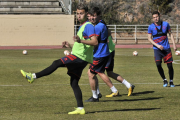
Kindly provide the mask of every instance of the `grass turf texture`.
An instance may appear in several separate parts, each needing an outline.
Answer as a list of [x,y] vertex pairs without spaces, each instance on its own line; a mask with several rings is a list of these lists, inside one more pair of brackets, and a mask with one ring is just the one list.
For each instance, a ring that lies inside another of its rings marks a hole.
[[[163,88],[163,82],[157,71],[154,60],[152,49],[116,49],[115,65],[114,72],[118,73],[124,77],[128,81],[136,86],[134,92],[133,96],[128,97],[126,87],[114,80],[111,80],[122,96],[111,98],[105,98],[105,95],[110,94],[110,90],[99,77],[100,90],[103,95],[99,102],[93,103],[84,103],[86,114],[84,115],[68,115],[67,113],[74,110],[76,103],[74,95],[69,83],[69,76],[66,74],[67,70],[66,68],[59,68],[51,75],[37,79],[33,84],[29,84],[26,79],[21,76],[20,69],[32,72],[38,72],[47,67],[55,60],[64,56],[63,51],[66,49],[55,49],[53,50],[28,50],[28,55],[23,55],[21,50],[0,50],[0,119],[13,120],[72,120],[116,120],[120,119],[124,120],[128,119],[139,120],[157,120],[171,119],[175,120],[179,119],[180,115],[179,116],[180,111],[179,107],[180,103],[180,83],[179,78],[180,64],[173,64],[174,70],[174,80],[175,88]],[[83,94],[83,101],[89,98],[92,94],[89,84],[87,75],[88,65],[84,70],[81,79],[79,83]],[[168,71],[166,64],[163,64],[164,71],[168,80],[169,80]],[[137,50],[139,54],[138,56],[133,56],[131,52]],[[180,60],[180,56],[175,56],[173,51],[173,56],[174,60]]]

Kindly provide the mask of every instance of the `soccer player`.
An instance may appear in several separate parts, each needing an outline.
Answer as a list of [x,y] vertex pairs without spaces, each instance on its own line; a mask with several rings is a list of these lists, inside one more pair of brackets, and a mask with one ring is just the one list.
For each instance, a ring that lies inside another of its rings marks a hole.
[[77,102],[77,106],[79,106],[75,109],[76,110],[68,113],[69,114],[85,114],[85,112],[82,100],[82,93],[80,88],[78,84],[80,78],[83,70],[86,66],[88,63],[92,63],[93,61],[93,46],[96,46],[98,43],[97,39],[95,35],[94,26],[89,22],[85,20],[87,20],[87,16],[88,8],[83,4],[79,4],[77,7],[77,16],[78,20],[81,24],[76,37],[75,35],[74,38],[75,42],[72,49],[73,54],[63,57],[60,59],[54,61],[50,66],[39,72],[31,74],[32,73],[23,72],[25,71],[21,70],[21,74],[28,79],[28,82],[32,83],[35,79],[48,75],[54,72],[57,68],[66,66],[68,69],[68,73],[67,73],[70,77],[70,84],[74,92],[75,97]]
[[[128,90],[128,96],[131,96],[133,91],[135,87],[135,86],[131,84],[121,76],[116,73],[113,72],[114,67],[114,63],[115,49],[115,45],[113,41],[112,40],[111,32],[108,28],[108,45],[110,54],[108,60],[107,65],[106,63],[105,69],[107,73],[108,76],[118,81],[119,82],[120,82],[126,86]],[[97,93],[99,98],[103,97],[102,96],[102,94],[100,92],[98,84],[98,80],[96,77],[97,81]],[[92,17],[89,13],[88,16],[89,14],[88,19],[88,20],[93,23]],[[108,95],[105,97],[112,97],[112,95],[108,96]]]
[[104,73],[106,64],[108,59],[108,57],[110,54],[108,45],[107,41],[108,37],[108,30],[106,24],[100,18],[102,17],[100,16],[101,12],[100,9],[97,7],[93,7],[88,13],[92,15],[90,19],[91,19],[90,21],[94,24],[95,28],[95,32],[98,40],[98,47],[97,45],[94,49],[93,62],[90,66],[89,70],[88,71],[89,80],[93,96],[89,98],[86,102],[98,102],[100,97],[103,95],[97,93],[98,82],[97,79],[96,75],[97,73],[108,86],[111,89],[112,93],[112,94],[105,96],[107,97],[111,97],[118,96],[119,94],[118,90],[114,87],[112,83],[106,74]]
[[164,74],[164,71],[161,65],[162,61],[162,59],[164,59],[164,63],[167,63],[167,65],[169,72],[169,76],[170,82],[169,80],[170,87],[175,87],[175,84],[174,86],[173,81],[174,71],[172,63],[173,61],[172,54],[169,43],[167,35],[168,32],[172,41],[174,50],[175,51],[177,50],[174,39],[172,32],[171,34],[171,29],[169,23],[164,21],[161,21],[160,18],[160,13],[158,11],[154,11],[152,14],[153,20],[155,22],[148,26],[148,40],[153,44],[154,54],[156,64],[158,71],[164,82],[163,87],[167,87],[168,86],[168,82]]
[[115,45],[113,41],[112,40],[111,32],[112,31],[108,30],[108,43],[110,54],[108,60],[108,61],[105,68],[106,68],[107,75],[112,78],[118,81],[119,82],[120,82],[126,86],[128,90],[128,96],[131,96],[133,91],[135,87],[135,86],[131,84],[121,76],[118,74],[113,72],[114,64],[115,49]]

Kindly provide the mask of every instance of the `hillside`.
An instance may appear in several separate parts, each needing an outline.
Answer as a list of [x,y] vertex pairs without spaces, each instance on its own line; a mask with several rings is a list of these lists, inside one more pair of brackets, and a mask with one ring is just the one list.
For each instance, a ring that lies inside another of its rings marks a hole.
[[[105,8],[103,5],[108,5],[104,3],[108,3],[111,4],[114,6],[119,6],[117,7],[113,7],[116,8],[117,14],[115,14],[118,18],[121,23],[128,24],[126,23],[135,24],[148,24],[152,22],[152,14],[151,16],[152,10],[149,2],[153,0],[111,0],[113,1],[109,0],[86,0],[86,3],[91,4],[93,3],[99,6],[100,5],[101,5]],[[171,24],[179,24],[180,22],[180,0],[171,0],[168,6],[171,9],[166,13],[161,13],[161,19],[162,19],[170,23]]]

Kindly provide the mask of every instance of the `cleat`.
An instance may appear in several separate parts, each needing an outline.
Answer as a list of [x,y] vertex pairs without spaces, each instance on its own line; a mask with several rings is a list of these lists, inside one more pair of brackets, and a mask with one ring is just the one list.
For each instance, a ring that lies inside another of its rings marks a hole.
[[172,83],[174,82],[170,82],[170,87],[174,87],[176,86]]
[[87,101],[86,99],[85,102],[99,102],[99,98],[95,99],[97,98],[90,97]]
[[132,85],[131,86],[128,90],[128,96],[131,96],[135,87],[136,86]]
[[101,98],[102,96],[102,94],[100,92],[98,95],[98,98]]
[[163,87],[167,87],[168,85],[168,84],[167,80],[164,80],[164,84]]
[[33,83],[34,79],[35,78],[33,78],[31,73],[28,73],[22,70],[20,70],[21,73],[24,78],[25,76],[26,80],[27,78],[29,83]]
[[119,92],[118,91],[115,93],[111,93],[110,95],[106,95],[106,97],[114,97],[119,96]]
[[77,114],[84,115],[85,113],[84,107],[83,109],[77,108],[75,108],[75,110],[71,112],[68,112],[68,114]]

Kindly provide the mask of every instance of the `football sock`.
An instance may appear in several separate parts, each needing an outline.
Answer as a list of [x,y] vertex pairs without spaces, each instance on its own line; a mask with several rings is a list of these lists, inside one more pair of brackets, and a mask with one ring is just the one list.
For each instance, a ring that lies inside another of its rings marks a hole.
[[171,80],[169,81],[173,83],[173,80]]
[[127,81],[124,79],[122,83],[123,84],[129,89],[131,86],[131,84]]
[[36,78],[36,74],[34,73],[32,73],[32,76],[35,80]]
[[82,92],[78,84],[79,80],[78,78],[71,76],[70,84],[72,88],[77,102],[77,106],[79,107],[83,107],[82,96]]
[[117,90],[114,86],[110,88],[113,93],[116,93],[117,91]]
[[93,96],[93,98],[97,99],[98,98],[97,91],[96,90],[92,90]]
[[52,73],[59,67],[64,67],[65,66],[61,60],[59,59],[57,60],[56,60],[48,67],[41,71],[42,72],[35,73],[36,77],[37,78],[38,78],[48,75]]
[[77,107],[81,110],[85,107]]
[[97,94],[99,94],[100,93],[99,86],[97,86]]

